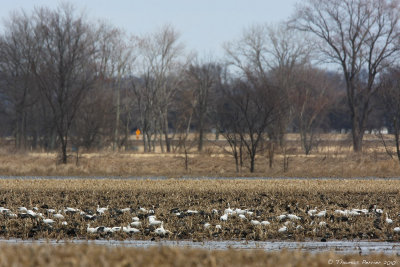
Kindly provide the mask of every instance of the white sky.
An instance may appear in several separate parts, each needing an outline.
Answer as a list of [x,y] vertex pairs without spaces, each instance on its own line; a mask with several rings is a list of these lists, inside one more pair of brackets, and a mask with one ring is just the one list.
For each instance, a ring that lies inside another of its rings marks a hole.
[[[175,27],[181,34],[181,41],[185,44],[188,51],[195,50],[201,55],[210,55],[219,56],[223,54],[222,43],[239,38],[244,28],[256,23],[275,23],[287,19],[294,10],[296,0],[70,0],[62,2],[70,2],[79,10],[84,10],[90,19],[103,19],[124,30],[128,33],[138,35],[152,32],[167,23]],[[1,0],[0,17],[6,20],[11,11],[22,9],[29,12],[36,6],[47,6],[54,9],[61,1],[49,0]]]

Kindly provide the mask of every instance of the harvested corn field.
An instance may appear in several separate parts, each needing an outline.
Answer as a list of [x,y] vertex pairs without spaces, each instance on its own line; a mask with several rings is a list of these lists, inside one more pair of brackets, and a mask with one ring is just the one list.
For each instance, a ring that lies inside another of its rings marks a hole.
[[0,180],[0,203],[2,216],[0,222],[0,236],[4,238],[95,239],[130,239],[153,240],[163,239],[178,240],[287,240],[306,241],[353,240],[400,241],[400,194],[400,181],[390,180],[371,180],[367,181],[351,180],[204,180],[201,181],[169,179],[161,181],[139,180]]

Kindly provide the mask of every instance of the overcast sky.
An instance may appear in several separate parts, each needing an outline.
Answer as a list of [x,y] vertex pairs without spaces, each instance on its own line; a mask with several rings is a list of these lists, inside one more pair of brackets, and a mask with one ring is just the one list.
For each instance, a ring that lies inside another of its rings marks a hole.
[[[257,23],[275,23],[287,19],[292,13],[297,0],[71,0],[62,2],[70,2],[79,10],[84,10],[90,19],[103,19],[118,27],[123,29],[128,33],[138,35],[152,32],[168,23],[175,27],[181,34],[181,40],[186,46],[188,51],[195,50],[201,55],[210,55],[219,56],[223,55],[222,43],[239,38],[244,28]],[[56,7],[60,1],[50,0],[2,0],[0,10],[1,19],[7,19],[11,11],[22,9],[29,11],[38,6]]]

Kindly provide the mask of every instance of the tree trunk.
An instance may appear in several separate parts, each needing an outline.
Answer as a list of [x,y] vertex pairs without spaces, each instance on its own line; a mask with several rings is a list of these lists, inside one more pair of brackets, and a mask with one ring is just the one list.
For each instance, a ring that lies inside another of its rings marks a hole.
[[62,145],[61,147],[62,153],[62,162],[63,164],[67,164],[67,144],[66,139],[64,142],[63,140],[61,141]]
[[240,165],[240,170],[242,170],[243,164],[243,143],[241,139],[240,141],[239,151]]
[[239,173],[239,163],[238,154],[235,150],[234,154],[236,169],[236,173]]
[[273,164],[274,156],[274,150],[275,146],[273,145],[276,144],[272,141],[271,140],[268,146],[268,150],[269,164],[269,168],[272,168]]
[[362,151],[362,145],[363,133],[361,128],[360,130],[360,126],[358,121],[357,118],[353,117],[352,120],[352,129],[353,147],[353,151],[357,153],[363,152]]
[[398,122],[396,117],[393,121],[394,126],[394,130],[395,140],[397,156],[400,163],[400,149],[399,132],[399,127]]
[[168,137],[168,124],[167,111],[165,111],[164,118],[164,129],[165,141],[167,153],[169,153],[171,151],[170,146],[170,141]]
[[203,124],[203,117],[204,116],[200,115],[201,116],[199,122],[199,136],[198,147],[198,151],[201,152],[203,148],[203,137],[204,133]]
[[17,119],[16,127],[15,132],[15,147],[18,151],[20,148],[20,133],[19,120]]
[[252,153],[250,155],[250,172],[253,173],[255,169],[255,155],[256,154]]
[[151,135],[148,131],[147,134],[147,138],[148,152],[151,152],[151,147],[152,149],[151,144]]
[[54,151],[55,147],[56,139],[56,132],[55,134],[54,130],[52,130],[50,138],[49,150],[52,151]]
[[22,126],[23,124],[22,135],[22,140],[23,150],[26,150],[27,148],[27,113],[25,112],[23,112],[23,121]]
[[119,140],[119,129],[120,111],[120,90],[119,85],[116,91],[116,102],[117,100],[116,107],[116,115],[115,126],[113,147],[113,151],[115,151],[117,147]]
[[313,133],[312,132],[308,133],[307,130],[303,129],[305,130],[301,130],[301,135],[300,133],[301,139],[301,140],[305,154],[305,155],[309,155],[312,149],[313,135]]
[[146,138],[146,134],[144,131],[142,134],[142,138],[144,150],[144,152],[147,152],[147,147]]
[[36,150],[37,148],[38,139],[38,135],[37,132],[38,132],[35,128],[33,132],[31,147],[31,150]]
[[160,143],[161,153],[162,153],[166,152],[164,151],[164,147],[162,135],[162,133],[160,130],[159,135],[160,141],[159,139]]

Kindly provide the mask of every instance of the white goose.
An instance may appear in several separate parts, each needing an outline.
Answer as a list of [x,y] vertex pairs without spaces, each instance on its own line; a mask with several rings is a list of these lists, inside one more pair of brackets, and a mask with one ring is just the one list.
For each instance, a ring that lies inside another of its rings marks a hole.
[[140,227],[141,223],[142,222],[136,221],[133,222],[132,221],[130,225],[134,227]]
[[148,217],[150,227],[151,226],[162,225],[162,221],[156,220],[154,215]]
[[279,229],[278,230],[279,233],[283,233],[287,231],[287,228],[288,227],[284,226]]
[[112,227],[111,230],[112,233],[115,232],[121,231],[122,227]]
[[161,226],[153,231],[158,235],[163,236],[167,234],[168,233],[172,233],[169,231],[164,229],[163,224],[162,222],[161,225]]
[[287,217],[291,220],[301,220],[299,219],[301,218],[296,215],[292,214],[288,214]]
[[23,212],[26,213],[27,212],[27,208],[25,207],[19,207],[18,210],[19,212]]
[[58,213],[56,214],[54,214],[53,217],[57,219],[64,219],[64,216],[62,214]]
[[319,217],[322,218],[320,217],[325,217],[327,213],[327,212],[325,209],[324,211],[320,211],[319,213],[314,216]]
[[286,215],[284,214],[277,216],[278,220],[284,220],[286,217]]
[[87,232],[90,233],[97,233],[98,227],[94,228],[89,226],[91,225],[89,224],[87,224]]
[[228,204],[228,208],[224,210],[224,214],[234,214],[235,212],[235,211],[231,209],[229,203]]
[[136,233],[140,232],[140,230],[135,228],[129,226],[129,225],[126,227],[122,227],[122,230],[126,233]]
[[223,221],[227,221],[228,219],[228,213],[226,213],[220,217],[220,220]]
[[55,221],[51,219],[43,219],[43,223],[50,225],[52,225]]
[[393,223],[393,220],[389,218],[388,219],[388,215],[386,212],[386,221],[385,219],[386,223],[391,224]]
[[315,213],[317,213],[317,209],[315,208],[311,210],[307,210],[309,211],[307,212],[309,216],[314,216]]
[[108,210],[108,206],[106,207],[104,207],[100,208],[98,204],[97,207],[97,209],[96,209],[99,214],[104,214],[106,210],[107,211]]

